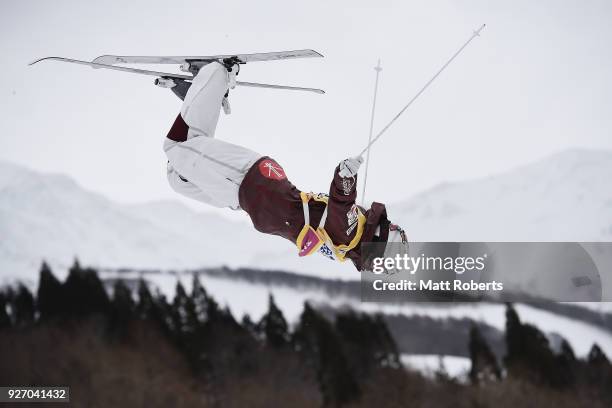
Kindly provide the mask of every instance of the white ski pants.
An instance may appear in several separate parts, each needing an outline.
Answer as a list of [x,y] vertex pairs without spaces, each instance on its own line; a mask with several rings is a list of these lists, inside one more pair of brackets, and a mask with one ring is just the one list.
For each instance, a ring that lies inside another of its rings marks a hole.
[[194,79],[185,97],[181,110],[181,116],[189,128],[186,142],[178,142],[165,138],[164,147],[168,160],[167,176],[170,186],[179,193],[196,200],[218,207],[239,208],[238,190],[247,171],[262,155],[241,146],[213,138],[219,117],[223,98],[228,89],[229,74],[222,64],[215,62],[203,67]]

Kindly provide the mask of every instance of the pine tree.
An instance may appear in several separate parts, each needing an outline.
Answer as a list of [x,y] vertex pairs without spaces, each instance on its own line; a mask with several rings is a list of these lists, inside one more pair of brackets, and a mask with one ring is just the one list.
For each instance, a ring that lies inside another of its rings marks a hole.
[[151,292],[148,284],[145,280],[141,278],[138,283],[137,294],[137,301],[135,307],[135,314],[138,319],[143,320],[148,320],[155,323],[160,330],[167,335],[172,336],[173,328],[173,324],[171,316],[172,310],[164,295],[158,292],[154,296]]
[[605,353],[601,349],[598,344],[594,343],[588,354],[587,359],[587,363],[590,365],[606,365],[610,364],[610,363]]
[[114,285],[113,290],[113,294],[112,303],[115,310],[120,311],[122,315],[130,316],[130,318],[135,311],[135,303],[131,291],[122,280],[117,280]]
[[251,318],[248,314],[244,314],[242,319],[241,322],[241,326],[254,338],[259,338],[259,334],[258,325],[254,322],[253,322]]
[[505,362],[506,366],[511,365],[516,361],[518,361],[522,353],[523,348],[521,336],[521,331],[522,325],[519,317],[516,311],[511,304],[506,304],[506,322],[505,329],[506,351]]
[[0,330],[11,326],[11,321],[7,310],[8,302],[8,298],[6,294],[4,292],[0,291]]
[[560,352],[556,357],[558,369],[556,371],[556,380],[559,386],[568,386],[575,383],[577,379],[578,362],[571,346],[565,339],[562,339]]
[[136,306],[130,290],[122,280],[117,280],[114,285],[112,298],[110,308],[111,312],[110,327],[111,332],[122,334],[126,334],[130,321],[136,316]]
[[338,334],[326,319],[305,303],[303,311],[293,337],[294,346],[305,358],[307,363],[314,367],[325,406],[339,406],[359,398],[360,391],[358,384],[350,369]]
[[18,326],[26,326],[33,323],[35,315],[35,307],[34,298],[31,292],[24,286],[20,284],[18,287],[12,302],[12,308],[14,312],[15,320],[15,324]]
[[562,372],[563,368],[560,361],[551,349],[547,337],[533,325],[521,323],[517,313],[511,305],[507,305],[506,339],[507,353],[505,361],[509,376],[525,378],[539,384],[544,384],[555,387],[563,387],[568,385],[568,375]]
[[95,270],[88,268],[82,269],[77,259],[70,269],[68,276],[63,286],[66,301],[67,311],[68,315],[81,317],[95,314],[108,314],[110,302],[107,294],[102,283],[98,277]]
[[198,326],[198,322],[196,309],[191,297],[189,297],[180,281],[177,281],[175,295],[172,306],[172,317],[174,329],[176,333],[179,337],[184,334],[193,333]]
[[66,307],[64,303],[64,295],[62,285],[59,280],[55,277],[47,263],[43,261],[40,271],[39,287],[37,293],[37,307],[40,314],[40,319],[42,320],[58,316],[66,310]]
[[221,318],[225,324],[227,324],[235,329],[238,329],[242,331],[243,329],[240,325],[235,319],[229,307],[230,306],[226,304],[224,308],[221,310],[220,314]]
[[200,281],[197,273],[193,273],[193,277],[191,299],[194,308],[195,314],[195,318],[197,322],[198,326],[202,326],[208,319],[209,315],[209,311],[208,309],[210,305],[209,296],[205,289],[202,285]]
[[376,314],[374,317],[374,330],[377,335],[377,341],[379,349],[379,356],[378,358],[379,364],[396,368],[400,368],[401,364],[399,358],[399,353],[397,345],[382,314]]
[[136,311],[139,318],[144,320],[152,317],[153,310],[154,306],[154,300],[147,283],[142,277],[139,281],[137,290],[138,296],[138,302],[136,306]]
[[[602,387],[607,394],[612,394],[612,391],[609,386],[612,382],[612,365],[606,355],[597,344],[594,343],[586,359],[586,380],[589,384]],[[611,399],[612,395],[609,395]]]
[[218,321],[222,321],[224,317],[224,313],[220,308],[218,304],[212,296],[206,294],[205,298],[206,322],[210,324],[210,323],[214,323]]
[[469,343],[469,350],[471,362],[471,368],[469,374],[470,379],[473,384],[477,384],[490,381],[501,379],[501,371],[496,358],[477,325],[473,325],[470,330]]
[[288,325],[281,310],[276,305],[272,293],[269,296],[269,305],[267,313],[262,318],[258,324],[258,331],[263,333],[266,343],[273,348],[280,348],[285,346],[289,341]]
[[356,313],[352,311],[337,314],[335,326],[342,339],[343,343],[347,346],[347,356],[352,370],[359,377],[369,375],[372,370],[382,367],[400,368],[399,357],[396,344],[382,316],[378,315],[372,317],[366,314]]
[[151,312],[150,319],[158,324],[162,331],[171,337],[173,332],[172,313],[172,307],[168,302],[165,296],[159,292],[159,289],[153,299],[153,303]]

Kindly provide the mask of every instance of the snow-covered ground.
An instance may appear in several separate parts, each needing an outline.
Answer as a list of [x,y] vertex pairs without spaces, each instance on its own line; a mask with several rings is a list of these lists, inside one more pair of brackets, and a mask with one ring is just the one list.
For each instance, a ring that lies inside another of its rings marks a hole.
[[587,308],[594,311],[602,313],[612,313],[612,302],[581,302],[578,304],[582,307]]
[[400,359],[401,363],[406,367],[419,372],[429,378],[434,378],[437,372],[444,372],[449,376],[463,382],[467,382],[471,363],[469,358],[465,357],[441,355],[418,354],[401,354]]
[[[273,293],[276,302],[290,323],[295,323],[301,314],[304,302],[320,303],[335,307],[349,306],[354,309],[369,313],[378,313],[410,316],[421,315],[438,319],[453,318],[469,318],[486,324],[503,331],[505,327],[505,305],[484,302],[470,303],[413,303],[400,305],[377,303],[366,303],[355,299],[339,296],[331,297],[323,292],[257,284],[215,277],[201,276],[201,282],[220,304],[227,305],[236,317],[240,318],[245,314],[249,314],[251,318],[258,319],[266,312],[268,305],[268,294]],[[567,339],[578,356],[586,356],[594,343],[598,344],[607,355],[612,356],[612,333],[594,325],[522,304],[516,304],[515,307],[522,321],[533,324],[546,333],[556,333]],[[170,300],[173,296],[178,278],[188,290],[191,286],[191,275],[152,274],[147,276]]]

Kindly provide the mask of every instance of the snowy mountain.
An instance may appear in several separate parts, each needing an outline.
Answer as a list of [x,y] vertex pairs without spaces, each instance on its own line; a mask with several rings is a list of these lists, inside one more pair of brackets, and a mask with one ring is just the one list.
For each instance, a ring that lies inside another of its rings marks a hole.
[[39,173],[14,164],[0,162],[0,228],[2,239],[0,243],[0,281],[16,279],[35,280],[41,261],[46,259],[61,275],[76,257],[85,265],[115,268],[123,267],[163,269],[180,269],[222,265],[256,267],[346,275],[348,265],[337,265],[323,258],[312,257],[304,262],[296,256],[295,247],[282,238],[260,234],[247,222],[231,221],[218,215],[196,211],[176,201],[163,201],[134,205],[118,204],[96,193],[87,190],[65,175]]
[[13,276],[28,277],[35,275],[42,259],[46,259],[53,265],[61,267],[70,264],[76,255],[84,264],[114,267],[179,268],[248,262],[253,250],[235,251],[231,243],[239,240],[262,241],[253,239],[256,234],[247,224],[228,221],[216,216],[196,212],[176,202],[160,202],[133,206],[119,205],[98,194],[85,190],[67,176],[42,174],[12,164],[0,163],[0,230],[3,238],[0,244],[1,277]]
[[389,211],[407,231],[410,239],[416,241],[612,241],[612,190],[610,182],[612,175],[612,152],[574,149],[562,152],[538,162],[518,168],[507,173],[470,181],[441,184],[406,201],[390,205]]
[[[217,215],[195,211],[177,202],[169,201],[132,205],[119,204],[85,189],[66,176],[40,173],[12,164],[0,162],[0,278],[35,278],[41,259],[47,259],[55,268],[68,266],[76,255],[85,264],[93,266],[174,269],[224,265],[287,270],[329,277],[358,279],[350,263],[338,264],[317,256],[297,258],[294,246],[282,239],[257,233],[248,222],[230,221]],[[411,240],[527,240],[612,240],[612,191],[609,187],[609,179],[612,174],[612,152],[570,150],[507,173],[482,179],[441,185],[401,203],[389,206],[389,214],[406,228]]]

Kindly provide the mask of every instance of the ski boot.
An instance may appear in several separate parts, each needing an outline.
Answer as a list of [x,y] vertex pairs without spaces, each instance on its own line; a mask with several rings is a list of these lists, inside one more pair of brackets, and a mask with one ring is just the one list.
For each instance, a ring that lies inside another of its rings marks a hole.
[[222,103],[223,110],[226,115],[231,113],[231,107],[228,99],[229,95],[229,89],[234,89],[236,86],[236,77],[239,73],[240,69],[239,60],[235,57],[232,57],[223,59],[222,64],[224,65],[228,72],[229,77],[228,90],[224,96]]

